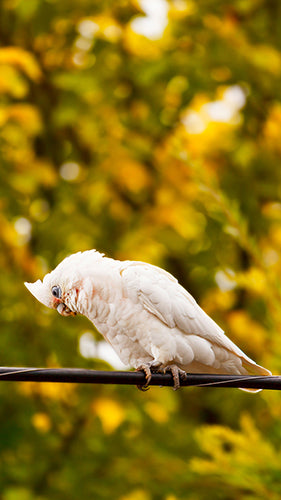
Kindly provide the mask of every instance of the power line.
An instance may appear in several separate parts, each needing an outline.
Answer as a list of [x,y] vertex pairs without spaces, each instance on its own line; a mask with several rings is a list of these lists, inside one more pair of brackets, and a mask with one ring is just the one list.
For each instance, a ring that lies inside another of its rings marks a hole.
[[[0,381],[21,381],[75,383],[100,384],[133,385],[141,386],[146,384],[144,372],[138,372],[98,371],[85,369],[69,368],[36,368],[14,367],[0,367]],[[251,389],[262,389],[281,390],[281,376],[257,376],[202,374],[187,374],[187,380],[181,380],[181,386],[214,387],[236,387]],[[151,379],[150,386],[173,386],[173,379],[170,373],[163,374],[159,373],[153,373]]]

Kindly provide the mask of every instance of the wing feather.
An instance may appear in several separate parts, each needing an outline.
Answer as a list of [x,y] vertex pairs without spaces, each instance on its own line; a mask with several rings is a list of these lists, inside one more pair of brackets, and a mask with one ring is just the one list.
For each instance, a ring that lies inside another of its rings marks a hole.
[[195,300],[178,282],[172,275],[162,269],[152,265],[139,262],[131,262],[124,262],[121,272],[128,295],[135,301],[141,301],[145,309],[171,328],[178,327],[184,334],[195,334],[211,342],[211,343],[224,348],[252,363],[253,361],[241,350],[225,335],[223,330],[202,310]]

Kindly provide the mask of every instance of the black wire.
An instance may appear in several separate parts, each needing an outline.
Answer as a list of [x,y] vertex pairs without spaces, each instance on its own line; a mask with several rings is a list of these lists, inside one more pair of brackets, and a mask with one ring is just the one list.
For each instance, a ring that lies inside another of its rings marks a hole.
[[[100,384],[110,384],[133,385],[141,386],[146,384],[144,372],[136,372],[100,371],[71,368],[41,368],[9,367],[0,367],[0,381],[23,381],[46,382],[77,383]],[[281,390],[281,376],[269,376],[265,377],[259,376],[228,375],[206,374],[187,374],[187,380],[181,380],[181,386],[218,387],[236,387],[251,389],[262,389]],[[159,373],[152,373],[150,385],[157,386],[173,386],[173,379],[170,373],[163,374]]]

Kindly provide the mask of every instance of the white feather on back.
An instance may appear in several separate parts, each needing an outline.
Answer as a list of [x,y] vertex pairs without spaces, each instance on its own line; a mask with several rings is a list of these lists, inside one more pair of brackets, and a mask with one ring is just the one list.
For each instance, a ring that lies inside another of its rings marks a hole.
[[137,295],[138,299],[148,311],[164,323],[171,328],[177,327],[184,333],[188,335],[194,334],[209,341],[213,345],[226,349],[251,364],[255,363],[225,335],[223,331],[200,307],[195,300],[178,282],[173,276],[160,268],[152,265],[136,262],[124,263],[122,273],[122,277],[129,293],[135,301]]

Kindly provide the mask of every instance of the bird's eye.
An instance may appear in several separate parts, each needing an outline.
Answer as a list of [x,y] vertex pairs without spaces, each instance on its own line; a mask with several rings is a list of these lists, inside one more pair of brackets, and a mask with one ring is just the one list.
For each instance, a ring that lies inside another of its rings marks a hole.
[[61,288],[58,286],[53,286],[51,291],[53,296],[59,299],[60,299],[62,295]]

